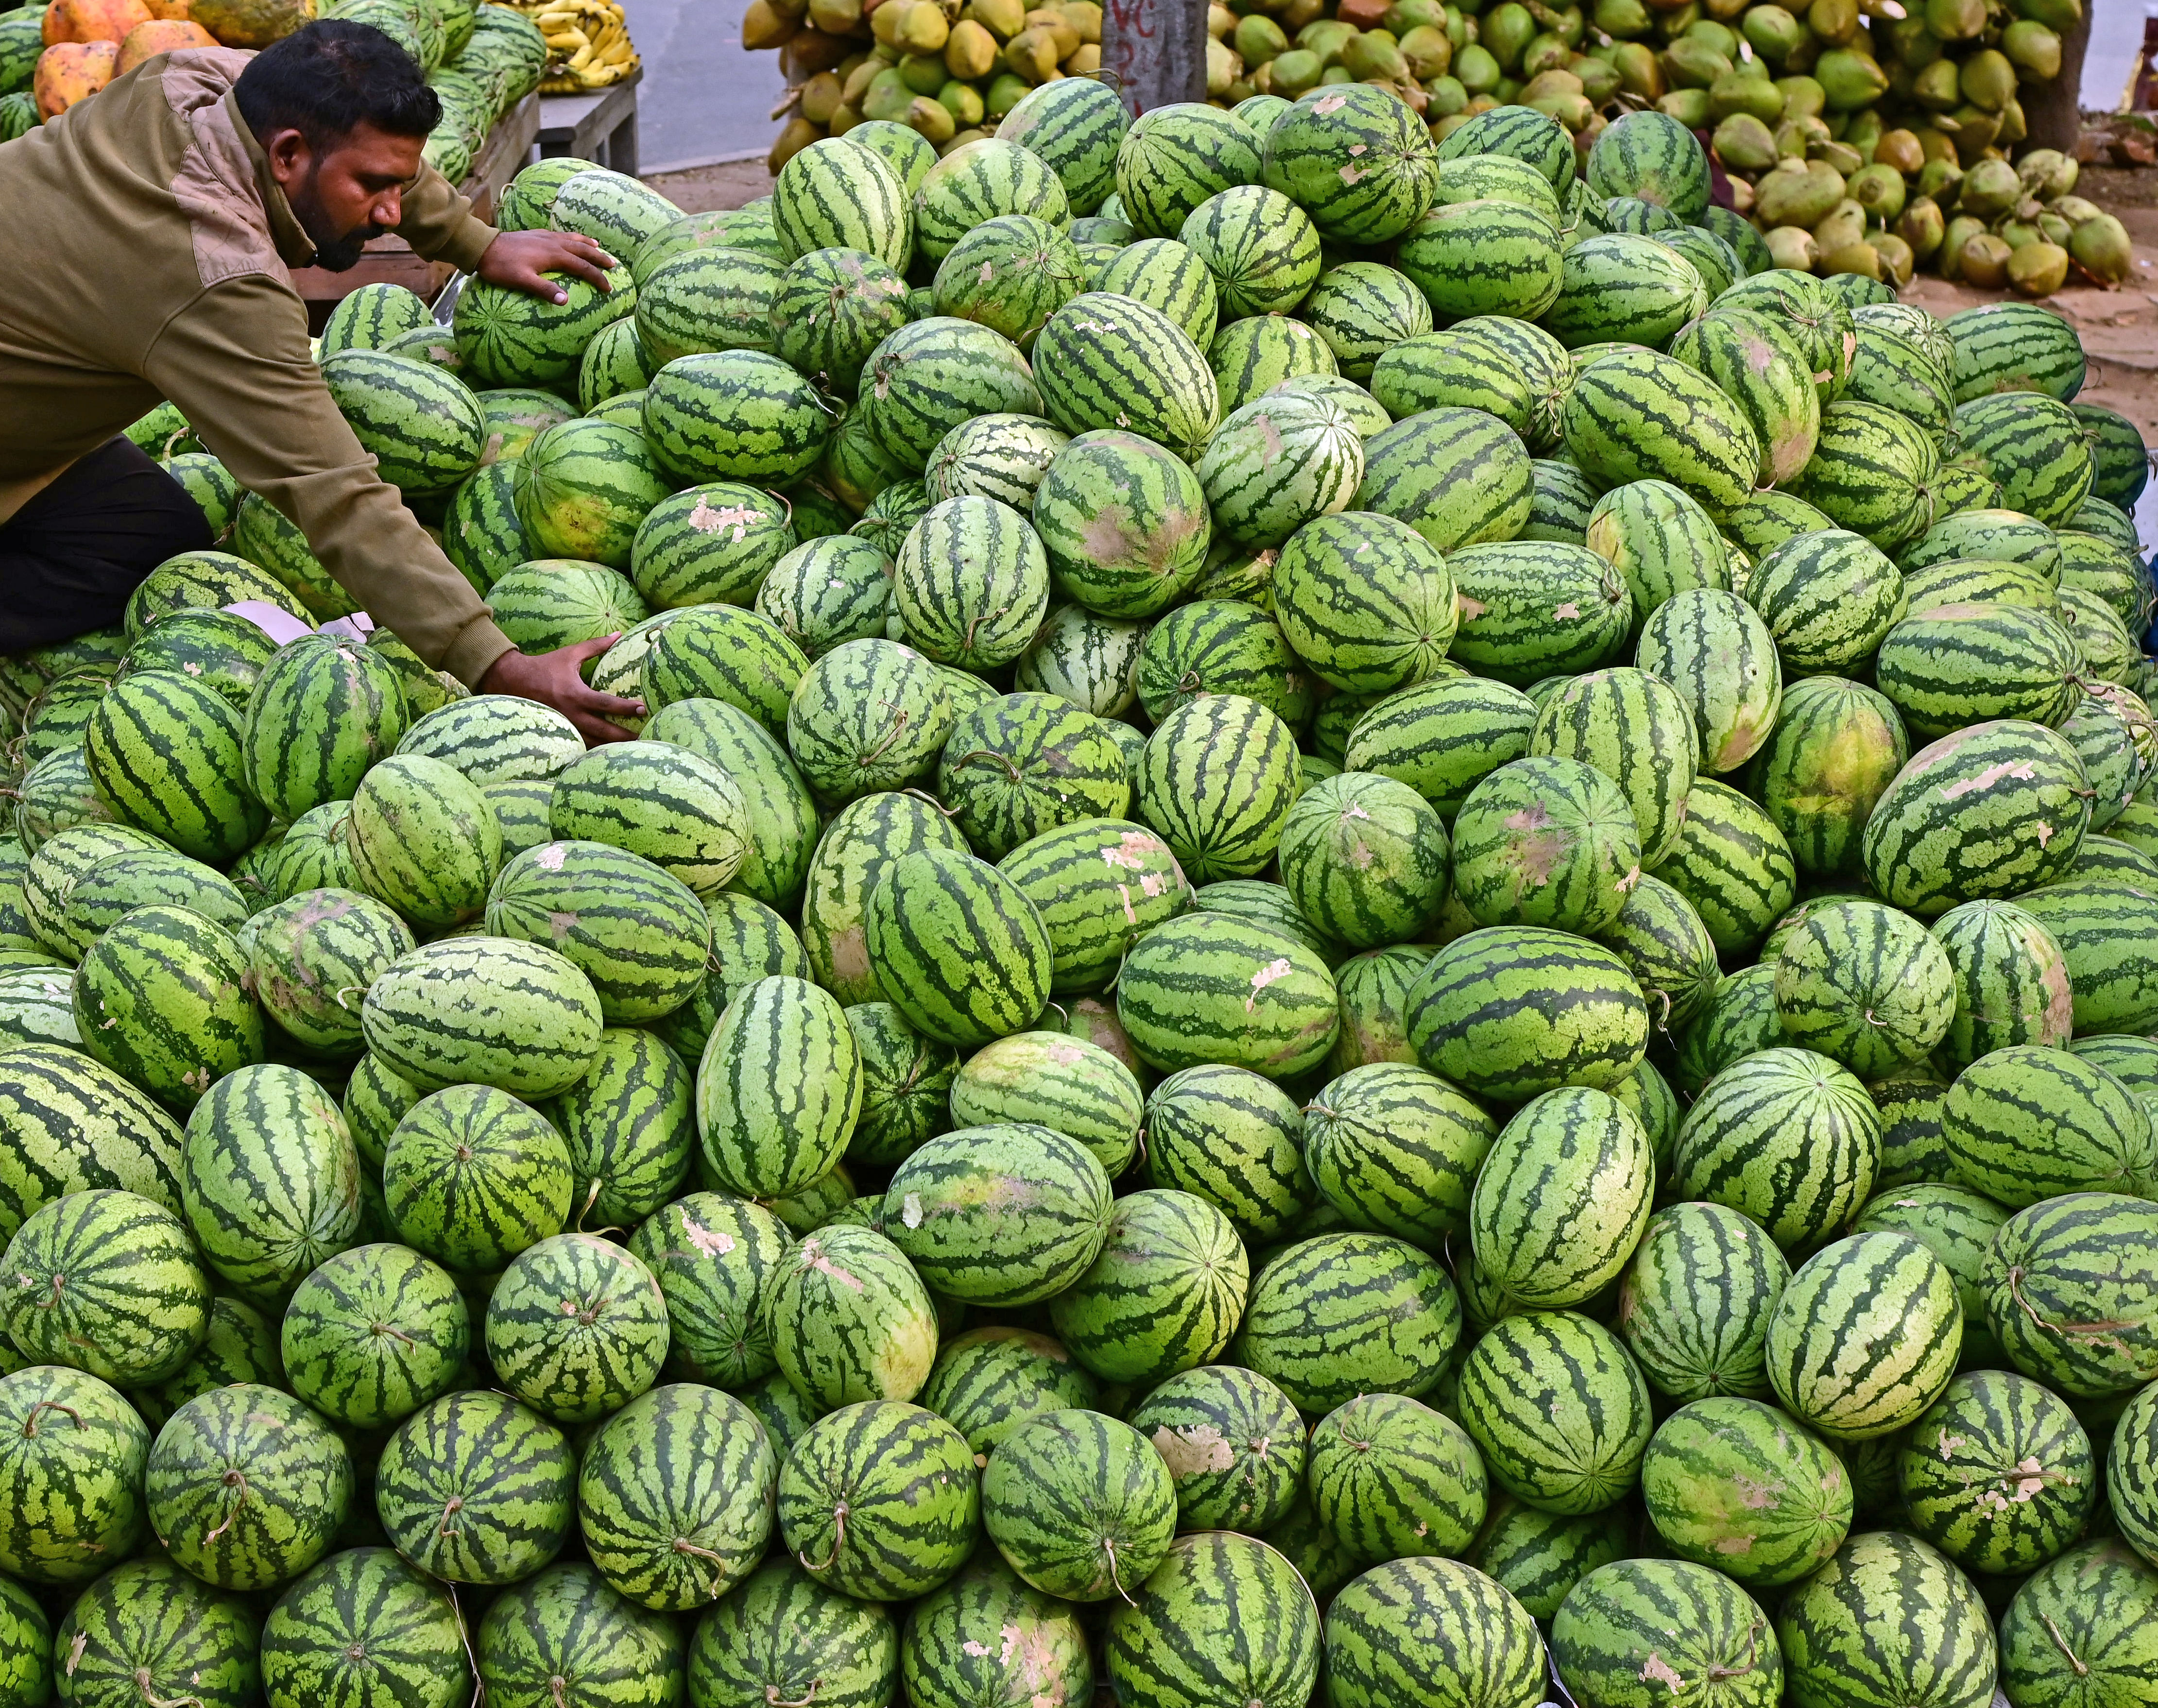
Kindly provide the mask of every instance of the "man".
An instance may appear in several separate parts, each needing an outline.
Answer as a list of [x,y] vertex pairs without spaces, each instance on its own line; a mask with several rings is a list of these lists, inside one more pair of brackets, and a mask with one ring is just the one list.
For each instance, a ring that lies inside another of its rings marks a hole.
[[601,641],[533,657],[519,653],[400,501],[338,413],[309,353],[307,313],[287,271],[302,265],[349,269],[369,239],[394,230],[419,253],[556,302],[565,299],[550,272],[604,284],[612,260],[588,239],[552,232],[497,233],[421,157],[440,105],[416,64],[386,35],[366,25],[324,19],[258,54],[204,48],[159,56],[0,152],[0,223],[28,259],[0,293],[0,653],[47,643],[117,622],[129,592],[166,557],[211,543],[202,512],[166,472],[118,433],[163,399],[172,400],[231,473],[300,525],[325,567],[378,624],[391,628],[427,663],[483,691],[521,694],[558,708],[592,741],[622,738],[617,720],[642,709],[586,687],[578,666],[606,648]]

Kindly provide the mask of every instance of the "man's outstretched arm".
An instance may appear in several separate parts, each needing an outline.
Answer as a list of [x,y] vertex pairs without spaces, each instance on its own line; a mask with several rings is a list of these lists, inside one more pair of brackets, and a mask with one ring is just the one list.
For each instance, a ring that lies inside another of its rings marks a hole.
[[257,275],[230,280],[203,293],[169,322],[152,348],[144,376],[182,410],[210,449],[244,486],[256,492],[301,526],[326,568],[378,623],[393,629],[425,661],[480,690],[520,694],[568,715],[589,741],[625,739],[617,720],[640,713],[638,703],[597,694],[582,682],[578,666],[601,648],[592,643],[534,658],[520,654],[493,622],[486,605],[380,477],[331,399],[308,350],[289,289]]

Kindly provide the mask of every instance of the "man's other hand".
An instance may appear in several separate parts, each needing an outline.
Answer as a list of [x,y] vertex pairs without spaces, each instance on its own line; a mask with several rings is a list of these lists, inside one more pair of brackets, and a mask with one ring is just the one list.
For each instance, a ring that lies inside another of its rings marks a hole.
[[498,286],[515,289],[559,305],[566,302],[566,293],[551,274],[568,274],[607,291],[612,288],[605,273],[618,263],[595,241],[579,235],[547,230],[499,232],[482,255],[477,276]]
[[514,651],[502,655],[478,684],[479,692],[521,696],[552,707],[569,717],[590,746],[632,739],[631,733],[617,720],[644,715],[644,703],[598,693],[583,680],[581,666],[607,652],[619,635],[601,637],[534,656]]

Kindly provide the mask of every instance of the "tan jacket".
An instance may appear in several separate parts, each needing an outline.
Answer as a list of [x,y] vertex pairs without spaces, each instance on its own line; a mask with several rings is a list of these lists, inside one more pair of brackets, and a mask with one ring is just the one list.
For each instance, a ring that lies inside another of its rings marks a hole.
[[[300,526],[328,570],[377,622],[392,628],[427,663],[473,684],[510,646],[478,596],[424,532],[339,415],[309,353],[307,311],[287,272],[315,254],[230,94],[249,54],[202,48],[157,57],[50,122],[0,147],[0,230],[15,234],[26,260],[0,289],[0,521],[63,471],[165,399],[177,405],[231,473]],[[400,235],[421,254],[472,270],[495,234],[433,168],[426,165],[404,195]]]

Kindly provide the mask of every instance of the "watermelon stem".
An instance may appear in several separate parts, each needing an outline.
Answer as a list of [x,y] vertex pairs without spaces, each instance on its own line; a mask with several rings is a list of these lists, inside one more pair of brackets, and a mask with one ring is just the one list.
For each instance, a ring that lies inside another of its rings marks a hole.
[[1113,1585],[1120,1597],[1135,1608],[1137,1602],[1122,1584],[1117,1558],[1116,1545],[1113,1539],[1105,1537],[1102,1541],[1102,1546],[1108,1557]]
[[151,1688],[152,1674],[147,1666],[136,1669],[133,1677],[140,1695],[148,1708],[204,1708],[199,1697],[192,1695],[168,1699],[158,1697]]
[[813,1574],[829,1570],[835,1562],[844,1545],[848,1504],[844,1501],[834,1505],[835,1536],[830,1552],[822,1564],[812,1564],[804,1551],[798,1551],[797,1559],[804,1569]]
[[591,1182],[584,1204],[578,1211],[574,1226],[576,1231],[584,1232],[583,1219],[591,1211],[603,1188],[603,1182],[596,1176]]
[[2072,1650],[2061,1634],[2052,1618],[2049,1615],[2042,1615],[2042,1621],[2052,1640],[2062,1654],[2070,1663],[2078,1678],[2088,1677],[2089,1669],[2088,1665]]
[[1009,782],[1015,787],[1022,782],[1022,773],[1009,755],[986,750],[977,749],[961,756],[954,764],[961,766],[969,764],[978,759],[987,759],[1001,764],[1006,771]]
[[693,1544],[685,1538],[677,1538],[673,1545],[675,1553],[702,1558],[712,1562],[714,1566],[709,1592],[715,1599],[720,1594],[724,1585],[724,1569],[726,1563],[723,1557],[716,1551]]
[[79,1428],[83,1427],[83,1419],[76,1409],[55,1400],[44,1398],[30,1408],[23,1425],[22,1432],[25,1439],[36,1438],[38,1421],[39,1413],[49,1409],[65,1413]]
[[874,763],[904,732],[910,720],[910,714],[906,709],[901,709],[896,712],[894,722],[885,737],[859,762],[865,766]]
[[207,1548],[229,1530],[235,1522],[248,1495],[249,1488],[245,1473],[236,1469],[226,1471],[222,1480],[225,1487],[237,1489],[238,1493],[232,1503],[230,1509],[222,1523],[204,1535],[202,1545]]
[[1711,1682],[1744,1676],[1754,1671],[1758,1664],[1758,1636],[1762,1622],[1757,1619],[1750,1623],[1748,1634],[1748,1658],[1747,1665],[1738,1668],[1728,1668],[1717,1664],[1711,1664],[1706,1675]]

